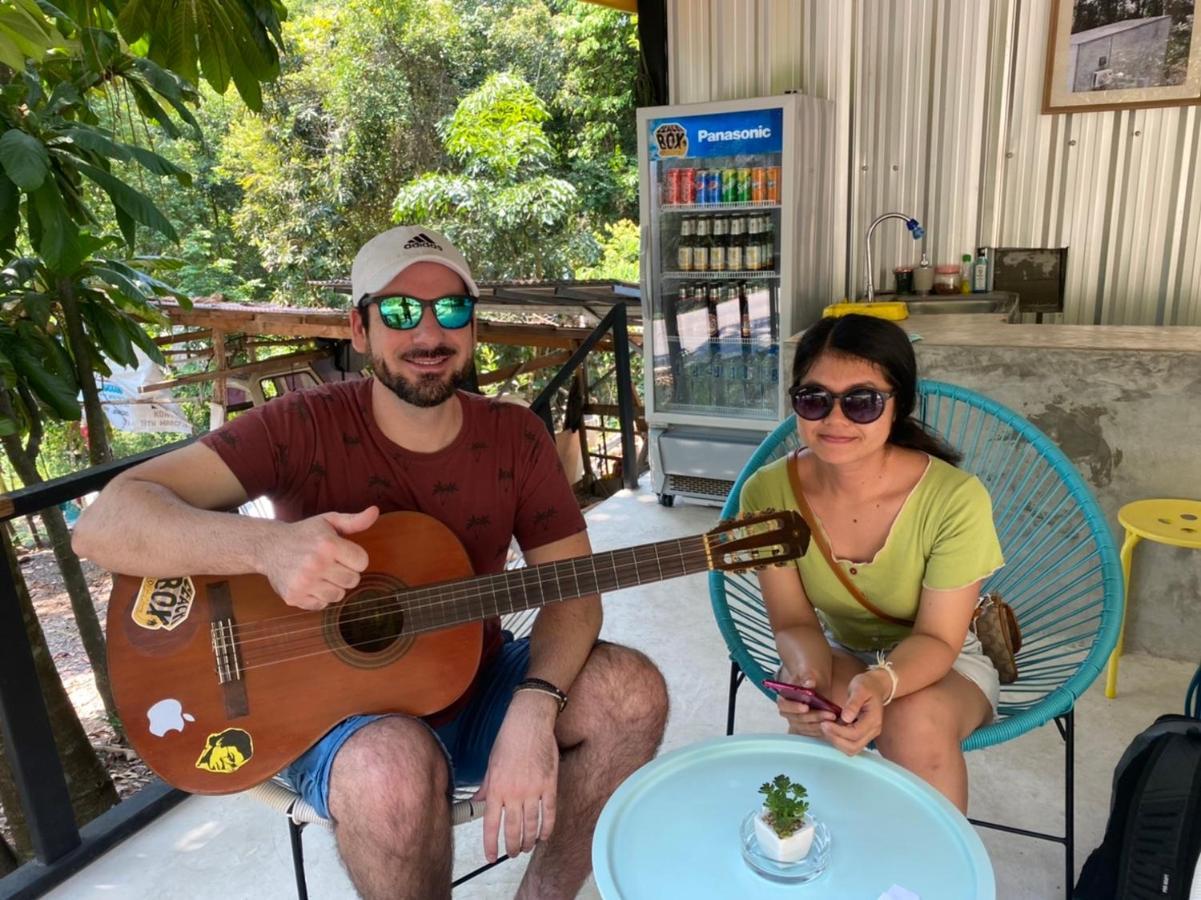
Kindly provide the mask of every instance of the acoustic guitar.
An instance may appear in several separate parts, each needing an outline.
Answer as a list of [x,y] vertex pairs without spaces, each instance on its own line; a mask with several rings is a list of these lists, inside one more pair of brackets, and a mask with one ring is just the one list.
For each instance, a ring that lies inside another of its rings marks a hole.
[[765,512],[721,524],[706,534],[511,570],[495,575],[473,576],[467,553],[448,527],[424,514],[403,511],[383,515],[368,531],[348,537],[369,552],[369,564],[358,586],[342,601],[317,612],[286,606],[261,575],[138,578],[116,574],[107,615],[109,673],[118,709],[131,743],[150,768],[169,783],[188,792],[214,794],[236,792],[268,779],[299,756],[337,722],[352,714],[396,712],[420,717],[446,708],[470,686],[481,659],[484,619],[584,596],[711,570],[738,571],[795,559],[807,549],[810,531],[797,512]]

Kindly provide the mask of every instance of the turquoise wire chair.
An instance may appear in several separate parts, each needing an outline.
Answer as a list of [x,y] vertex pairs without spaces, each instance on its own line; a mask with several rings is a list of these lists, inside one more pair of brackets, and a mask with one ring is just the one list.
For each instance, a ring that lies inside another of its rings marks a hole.
[[[1050,439],[1020,415],[987,397],[944,382],[921,381],[916,416],[963,454],[962,468],[978,476],[990,493],[1006,565],[986,581],[985,589],[1000,593],[1015,609],[1023,637],[1017,683],[1001,686],[998,721],[978,729],[963,742],[965,752],[1008,741],[1054,719],[1065,745],[1065,834],[1061,836],[973,820],[974,824],[1060,843],[1065,846],[1067,895],[1073,887],[1074,817],[1074,703],[1104,668],[1117,640],[1122,615],[1123,591],[1119,559],[1103,513],[1074,466]],[[778,668],[779,660],[755,573],[714,573],[709,576],[712,607],[732,660],[726,734],[733,734],[738,687],[747,676],[769,698],[761,682]],[[764,439],[741,472],[722,511],[723,518],[738,515],[741,486],[757,469],[801,446],[792,415]]]

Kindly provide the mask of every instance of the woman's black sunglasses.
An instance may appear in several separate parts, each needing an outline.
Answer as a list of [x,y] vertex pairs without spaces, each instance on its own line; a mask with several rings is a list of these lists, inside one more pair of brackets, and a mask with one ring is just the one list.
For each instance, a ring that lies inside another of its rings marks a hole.
[[431,307],[438,325],[447,330],[455,330],[463,328],[471,321],[477,298],[464,294],[454,294],[431,300],[425,300],[406,295],[395,295],[364,298],[363,306],[376,302],[382,320],[387,327],[397,330],[411,330],[420,323],[426,307]]
[[843,415],[851,422],[863,425],[869,424],[880,418],[884,411],[887,399],[893,396],[894,392],[887,392],[869,388],[856,388],[841,394],[835,393],[820,387],[802,386],[792,390],[790,394],[794,410],[801,419],[816,421],[826,418],[832,411],[836,402],[840,403]]

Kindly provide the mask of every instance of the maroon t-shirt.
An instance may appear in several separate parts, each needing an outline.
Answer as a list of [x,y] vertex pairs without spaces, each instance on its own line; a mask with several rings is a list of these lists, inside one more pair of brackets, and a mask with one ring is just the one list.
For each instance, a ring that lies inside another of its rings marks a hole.
[[[375,504],[383,511],[417,511],[430,515],[449,527],[466,549],[476,575],[502,572],[512,536],[527,551],[585,530],[584,520],[544,424],[526,408],[463,392],[457,394],[463,410],[462,428],[450,446],[434,453],[416,453],[397,445],[383,434],[372,415],[371,394],[374,379],[367,378],[292,393],[244,413],[200,440],[222,457],[250,498],[266,496],[272,500],[277,518],[289,522],[332,511],[353,513]],[[500,644],[499,619],[485,622],[484,660],[488,659]]]

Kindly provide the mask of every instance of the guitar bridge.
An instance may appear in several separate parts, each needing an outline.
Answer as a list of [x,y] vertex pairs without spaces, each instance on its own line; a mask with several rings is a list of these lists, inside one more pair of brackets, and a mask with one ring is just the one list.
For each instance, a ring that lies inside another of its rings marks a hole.
[[214,582],[207,586],[207,596],[210,613],[210,633],[217,677],[222,690],[226,717],[232,719],[249,715],[246,687],[243,678],[243,662],[236,634],[232,600],[228,582]]

